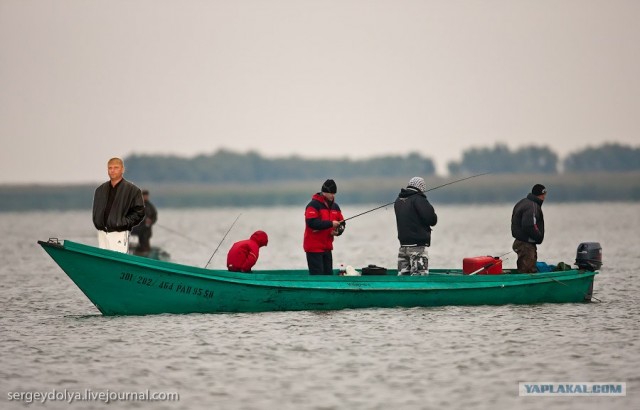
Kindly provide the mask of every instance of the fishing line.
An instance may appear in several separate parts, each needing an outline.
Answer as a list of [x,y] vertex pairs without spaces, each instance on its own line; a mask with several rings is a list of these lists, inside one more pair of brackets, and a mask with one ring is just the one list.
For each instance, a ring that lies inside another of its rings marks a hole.
[[159,227],[168,231],[178,236],[204,246],[208,247],[211,245],[206,243],[192,238],[185,235],[178,231],[159,224],[155,224],[156,227]]
[[[603,302],[599,299],[595,297],[584,292],[582,292],[583,296],[587,299],[589,300],[594,299],[599,303],[601,303]],[[571,287],[565,283],[555,279],[556,278],[548,278],[552,280],[554,280],[553,281],[568,287]],[[532,275],[534,274],[529,274]]]

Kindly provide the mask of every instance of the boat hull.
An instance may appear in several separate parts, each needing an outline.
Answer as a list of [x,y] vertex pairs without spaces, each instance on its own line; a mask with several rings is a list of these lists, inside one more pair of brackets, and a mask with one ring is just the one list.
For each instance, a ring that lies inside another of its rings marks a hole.
[[420,307],[451,305],[485,305],[586,302],[590,300],[595,272],[579,271],[554,272],[535,274],[473,275],[463,275],[460,270],[433,270],[429,276],[397,276],[391,271],[389,275],[373,276],[310,276],[306,270],[262,271],[250,274],[206,269],[124,254],[67,241],[63,243],[38,241],[44,249],[71,279],[104,315],[137,315],[171,313],[255,312],[297,310],[327,310],[369,308]]

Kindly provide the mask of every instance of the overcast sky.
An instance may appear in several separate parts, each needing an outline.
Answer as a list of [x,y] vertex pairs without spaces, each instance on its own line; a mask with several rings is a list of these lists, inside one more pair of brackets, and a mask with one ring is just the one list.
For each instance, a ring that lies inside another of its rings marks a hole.
[[514,148],[532,144],[548,146],[560,155],[610,141],[640,146],[640,1],[598,0],[436,0],[350,0],[66,1],[0,0],[0,183],[52,183],[101,182],[106,180],[106,159],[135,153],[192,156],[225,148],[242,152],[253,149],[266,156],[341,157],[359,158],[416,151],[433,159],[442,174],[448,161],[459,160],[464,149],[503,142]]

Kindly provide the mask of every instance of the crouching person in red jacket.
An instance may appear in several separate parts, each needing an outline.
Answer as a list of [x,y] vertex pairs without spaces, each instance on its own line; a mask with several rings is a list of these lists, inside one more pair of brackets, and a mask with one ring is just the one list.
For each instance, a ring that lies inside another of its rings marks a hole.
[[240,272],[251,272],[251,268],[256,264],[259,256],[259,248],[267,245],[268,241],[268,235],[263,231],[260,230],[255,232],[251,235],[250,239],[241,241],[234,243],[229,251],[227,258],[227,266],[229,271]]

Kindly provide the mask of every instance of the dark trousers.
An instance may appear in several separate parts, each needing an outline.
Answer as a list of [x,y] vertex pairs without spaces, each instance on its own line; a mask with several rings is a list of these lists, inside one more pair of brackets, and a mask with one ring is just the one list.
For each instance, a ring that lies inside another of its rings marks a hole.
[[309,271],[311,275],[333,275],[332,262],[332,251],[326,251],[324,252],[317,253],[307,252],[306,254]]
[[517,253],[518,257],[517,262],[517,268],[518,272],[523,273],[537,273],[536,261],[537,263],[537,248],[536,244],[529,243],[521,241],[516,239],[513,244],[513,250]]
[[137,252],[147,252],[151,250],[150,244],[150,240],[152,233],[151,227],[148,227],[143,225],[141,226],[139,225],[134,228],[130,234],[138,236],[138,245],[136,249]]

